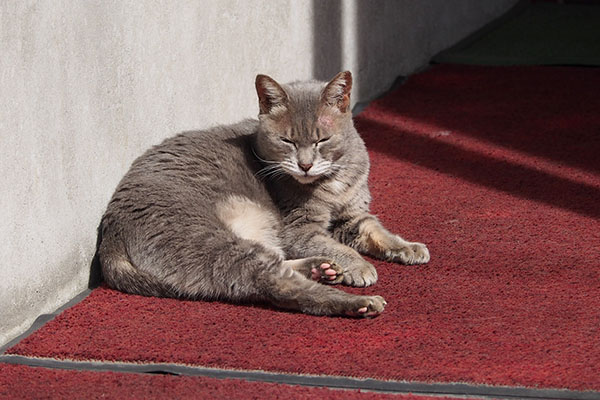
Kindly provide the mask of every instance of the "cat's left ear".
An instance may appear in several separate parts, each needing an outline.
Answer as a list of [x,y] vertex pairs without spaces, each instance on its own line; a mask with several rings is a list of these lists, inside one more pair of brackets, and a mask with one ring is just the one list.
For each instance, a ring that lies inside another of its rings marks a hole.
[[350,95],[352,87],[352,74],[347,70],[336,75],[327,85],[322,91],[321,100],[326,105],[337,108],[340,112],[345,113],[350,110]]

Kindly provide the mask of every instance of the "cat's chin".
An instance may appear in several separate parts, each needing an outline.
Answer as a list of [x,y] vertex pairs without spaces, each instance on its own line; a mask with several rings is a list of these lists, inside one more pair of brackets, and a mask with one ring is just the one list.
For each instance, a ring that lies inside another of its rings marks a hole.
[[309,184],[317,180],[320,176],[316,176],[298,175],[292,175],[294,179],[296,179],[299,183],[304,184]]

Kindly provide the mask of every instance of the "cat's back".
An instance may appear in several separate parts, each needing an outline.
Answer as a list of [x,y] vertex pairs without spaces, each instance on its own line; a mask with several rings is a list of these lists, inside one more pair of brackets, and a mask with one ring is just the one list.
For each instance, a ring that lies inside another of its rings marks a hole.
[[203,209],[212,205],[221,198],[234,194],[243,195],[250,198],[264,198],[264,188],[255,175],[260,166],[252,154],[252,142],[259,122],[255,120],[246,120],[236,124],[216,127],[205,130],[184,132],[168,139],[146,151],[143,155],[137,158],[119,184],[107,208],[105,219],[113,217],[127,220],[138,217],[135,210],[153,209],[171,210],[184,216],[193,213],[203,213]]
[[255,160],[251,157],[251,146],[258,122],[254,120],[246,120],[236,124],[214,127],[206,130],[184,132],[165,140],[160,144],[151,148],[134,161],[129,171],[124,178],[122,183],[143,179],[158,179],[164,184],[172,184],[176,185],[185,183],[195,188],[213,184],[223,185],[222,180],[216,182],[210,178],[222,176],[230,176],[234,179],[237,174],[247,172],[255,167]]

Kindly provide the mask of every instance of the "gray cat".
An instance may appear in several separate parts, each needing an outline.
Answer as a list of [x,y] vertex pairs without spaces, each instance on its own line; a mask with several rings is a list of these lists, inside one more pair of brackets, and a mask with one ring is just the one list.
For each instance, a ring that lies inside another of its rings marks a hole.
[[383,311],[386,303],[382,297],[350,294],[330,286],[339,283],[363,287],[376,283],[377,271],[358,253],[365,253],[381,259],[408,264],[426,263],[430,255],[425,245],[409,242],[387,231],[369,211],[370,196],[367,184],[369,161],[364,143],[354,127],[350,110],[351,72],[341,72],[329,83],[313,81],[280,85],[268,76],[258,74],[256,81],[260,112],[258,120],[246,120],[234,125],[217,127],[204,131],[182,133],[152,148],[136,160],[118,186],[102,219],[98,252],[104,278],[110,287],[126,292],[150,296],[219,300],[235,302],[266,301],[280,307],[315,315],[374,316]]

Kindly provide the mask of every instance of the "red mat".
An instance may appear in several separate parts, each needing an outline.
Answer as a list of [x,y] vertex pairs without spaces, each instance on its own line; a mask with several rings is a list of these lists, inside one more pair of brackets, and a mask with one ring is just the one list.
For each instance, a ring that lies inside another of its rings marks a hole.
[[93,399],[97,398],[108,399],[241,399],[311,399],[386,400],[452,400],[448,398],[410,395],[396,395],[345,390],[336,390],[285,385],[279,384],[250,382],[230,379],[221,380],[212,378],[124,373],[57,370],[16,365],[0,364],[0,399],[72,399],[76,398]]
[[409,239],[427,243],[433,258],[427,266],[409,267],[377,262],[380,280],[373,288],[345,290],[383,295],[389,303],[384,313],[376,319],[319,318],[258,307],[149,298],[127,295],[101,288],[7,352],[12,354],[63,359],[179,363],[212,367],[431,382],[464,382],[499,385],[600,390],[600,160],[600,74],[597,69],[525,67],[507,68],[440,66],[413,77],[398,90],[369,106],[356,120],[372,157],[371,189],[374,199],[373,208],[385,225]]

